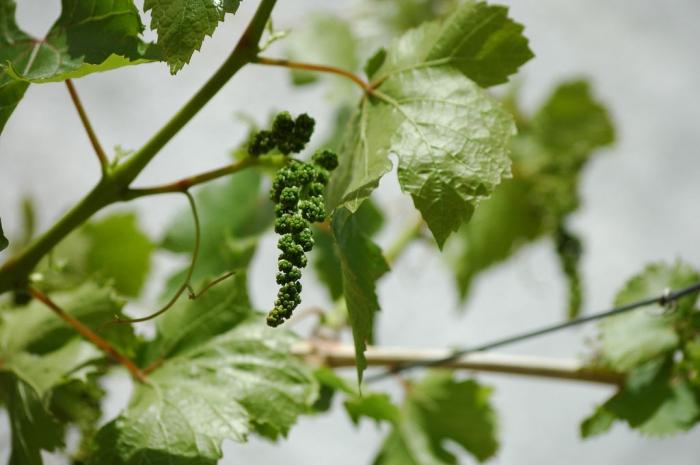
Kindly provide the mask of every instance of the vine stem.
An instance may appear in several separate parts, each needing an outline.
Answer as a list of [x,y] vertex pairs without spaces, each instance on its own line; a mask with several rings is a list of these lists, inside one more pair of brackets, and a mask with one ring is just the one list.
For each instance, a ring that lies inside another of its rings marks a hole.
[[183,178],[177,181],[157,186],[133,189],[129,189],[124,197],[127,200],[148,196],[172,193],[178,193],[186,191],[192,187],[201,184],[223,177],[230,175],[257,164],[258,159],[248,157],[239,161],[220,168],[208,171],[195,175]]
[[142,382],[146,381],[145,375],[131,360],[122,354],[107,341],[101,337],[84,324],[69,314],[40,290],[29,286],[28,291],[31,296],[40,301],[50,309],[86,339],[113,358],[117,362],[125,367],[131,373],[133,377]]
[[79,115],[81,121],[96,155],[100,164],[103,177],[107,172],[109,162],[108,158],[99,141],[84,108],[71,79],[66,79],[65,83],[73,103]]
[[165,305],[155,312],[147,316],[133,319],[115,319],[112,323],[127,324],[143,322],[156,318],[171,308],[185,291],[191,289],[191,280],[199,253],[201,238],[201,229],[199,217],[195,202],[191,194],[186,190],[181,192],[187,197],[192,213],[195,231],[195,241],[193,249],[191,262],[184,281],[170,300]]
[[241,68],[255,59],[259,51],[258,45],[277,0],[261,0],[256,12],[234,49],[222,65],[193,97],[137,152],[102,178],[92,190],[49,229],[35,239],[17,255],[11,258],[0,267],[0,293],[26,286],[29,275],[42,258],[71,232],[103,208],[111,204],[127,200],[130,185],[146,166],[175,135],[196,115]]
[[[621,386],[624,381],[624,375],[613,371],[586,366],[579,361],[517,355],[479,352],[475,352],[436,366],[445,368],[464,369],[477,371],[580,381]],[[373,347],[369,346],[365,354],[368,366],[392,367],[410,363],[427,363],[445,358],[452,352],[448,349],[435,348]],[[326,341],[302,341],[292,346],[292,353],[297,356],[318,362],[331,368],[354,367],[356,363],[354,346]]]
[[272,58],[259,56],[252,62],[257,64],[284,67],[294,69],[327,73],[334,74],[344,77],[351,80],[366,92],[372,94],[375,90],[372,85],[355,74],[345,69],[333,66],[298,62],[290,60]]

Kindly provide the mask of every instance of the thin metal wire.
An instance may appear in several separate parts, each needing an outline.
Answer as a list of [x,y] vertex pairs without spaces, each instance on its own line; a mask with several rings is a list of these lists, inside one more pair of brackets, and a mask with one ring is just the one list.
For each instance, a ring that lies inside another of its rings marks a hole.
[[481,352],[512,344],[562,330],[624,313],[654,304],[665,306],[676,301],[681,298],[700,291],[700,281],[690,286],[674,291],[668,292],[668,290],[661,295],[633,302],[613,308],[609,310],[578,318],[561,323],[552,325],[499,339],[479,345],[455,350],[451,355],[434,360],[403,364],[381,373],[368,376],[364,379],[368,383],[375,382],[412,369],[432,367],[452,362],[472,352]]

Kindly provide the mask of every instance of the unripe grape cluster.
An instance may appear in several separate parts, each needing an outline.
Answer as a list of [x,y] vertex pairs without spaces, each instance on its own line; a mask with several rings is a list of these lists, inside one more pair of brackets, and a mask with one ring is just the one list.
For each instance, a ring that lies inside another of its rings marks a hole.
[[294,120],[288,112],[280,112],[274,119],[271,130],[262,130],[256,133],[249,145],[248,152],[251,156],[256,157],[263,155],[275,149],[285,155],[292,153],[298,153],[302,151],[310,139],[315,127],[315,120],[306,114],[301,114]]
[[312,157],[311,164],[293,159],[277,172],[270,193],[271,199],[275,204],[276,218],[274,228],[276,233],[280,235],[278,246],[281,252],[278,261],[277,282],[280,286],[275,304],[267,317],[268,326],[277,326],[291,317],[294,310],[301,302],[301,269],[307,265],[306,253],[312,250],[314,243],[310,223],[323,222],[326,216],[323,195],[331,173],[338,165],[338,157],[334,152],[327,150],[316,151]]

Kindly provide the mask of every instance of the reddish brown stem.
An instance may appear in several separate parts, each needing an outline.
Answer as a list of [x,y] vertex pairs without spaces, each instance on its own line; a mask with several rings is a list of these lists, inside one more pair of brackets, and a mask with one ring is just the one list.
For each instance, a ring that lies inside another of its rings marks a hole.
[[108,159],[94,131],[71,79],[67,79],[65,83],[74,105],[75,106],[88,137],[100,164],[103,173],[106,172],[108,164]]
[[113,358],[117,362],[125,367],[132,375],[135,378],[142,382],[145,382],[145,374],[128,358],[122,354],[107,341],[102,338],[87,326],[69,314],[53,301],[45,293],[31,286],[28,290],[32,296],[43,303],[74,329],[81,335],[93,344]]
[[124,200],[130,200],[136,198],[161,194],[187,192],[191,187],[211,181],[237,172],[254,165],[257,161],[252,158],[246,158],[242,160],[226,166],[181,179],[177,181],[157,186],[145,188],[131,189],[127,190],[124,196]]
[[335,74],[351,80],[359,86],[365,91],[370,94],[374,92],[374,87],[369,83],[365,81],[355,74],[345,69],[332,66],[299,62],[283,59],[278,59],[259,56],[252,62],[258,64],[285,67],[295,69],[328,73]]

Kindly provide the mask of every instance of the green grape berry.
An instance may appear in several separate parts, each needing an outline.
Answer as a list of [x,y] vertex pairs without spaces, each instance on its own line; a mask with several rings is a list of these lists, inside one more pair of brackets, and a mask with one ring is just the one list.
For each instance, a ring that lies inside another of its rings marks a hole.
[[298,246],[294,238],[291,234],[283,234],[278,241],[278,248],[283,252],[290,252],[294,250]]
[[277,284],[281,285],[286,283],[293,282],[300,280],[302,276],[300,269],[292,266],[291,270],[287,271],[288,272],[281,271],[277,274],[276,279]]
[[336,153],[330,150],[318,150],[312,157],[312,162],[316,165],[329,171],[333,171],[338,165],[338,157]]
[[312,250],[314,243],[313,235],[310,229],[308,227],[302,231],[294,236],[296,243],[300,245],[305,252],[308,252]]
[[281,112],[274,119],[272,127],[272,136],[279,151],[284,154],[287,155],[292,152],[292,138],[295,127],[295,123],[291,116],[288,112]]
[[296,153],[301,152],[309,141],[313,133],[315,126],[315,120],[305,113],[298,115],[295,121],[295,125],[293,133],[292,151]]
[[286,273],[290,273],[291,271],[295,269],[292,263],[286,260],[279,260],[278,264],[278,268],[280,272]]
[[309,185],[308,190],[308,195],[312,197],[315,197],[322,196],[326,187],[322,184],[317,182],[313,182]]
[[296,207],[297,203],[299,200],[300,188],[296,186],[291,187],[285,187],[282,191],[279,197],[279,204],[287,208],[291,208]]
[[325,187],[328,184],[330,177],[328,170],[319,167],[315,170],[314,181],[321,184]]
[[248,152],[250,156],[257,157],[264,154],[269,152],[275,148],[275,141],[272,132],[266,130],[262,130],[255,135],[248,148]]
[[[307,114],[301,114],[294,120],[289,112],[281,112],[275,116],[270,130],[262,130],[253,136],[248,148],[248,152],[251,157],[258,157],[272,151],[276,148],[281,153],[285,155],[292,153],[298,153],[303,150],[310,139],[315,127],[315,120]],[[272,199],[276,202],[276,197]],[[279,195],[279,189],[276,194]]]
[[325,209],[322,197],[313,197],[307,200],[303,200],[299,202],[299,209],[303,218],[310,222],[323,222],[325,219]]
[[286,260],[290,262],[295,266],[299,268],[304,268],[307,264],[307,259],[303,251],[303,249],[299,248],[298,251],[285,252],[279,255],[279,260]]

